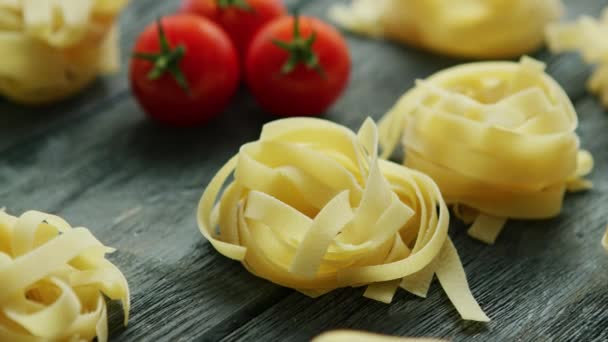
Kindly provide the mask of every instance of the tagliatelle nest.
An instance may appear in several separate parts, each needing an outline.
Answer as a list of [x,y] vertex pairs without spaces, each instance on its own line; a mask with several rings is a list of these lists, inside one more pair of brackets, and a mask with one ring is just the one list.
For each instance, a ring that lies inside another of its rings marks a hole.
[[[311,297],[319,296],[340,287],[369,285],[364,296],[389,303],[399,286],[424,298],[435,274],[449,297],[463,318],[481,321],[489,320],[470,293],[464,272],[456,251],[448,236],[449,212],[436,184],[426,175],[377,158],[377,130],[372,120],[366,121],[357,135],[345,127],[324,120],[308,118],[290,118],[265,125],[259,140],[242,146],[239,153],[220,170],[207,187],[201,199],[198,211],[198,221],[201,232],[220,253],[229,258],[240,261],[253,274],[283,286],[293,288]],[[223,185],[234,171],[234,179],[220,195]]]
[[542,46],[545,26],[559,17],[564,10],[560,0],[382,0],[354,0],[350,6],[336,5],[329,14],[343,26],[352,31],[376,37],[385,37],[446,54],[477,58],[500,58],[520,56]]
[[414,338],[391,336],[356,331],[342,330],[337,330],[335,331],[327,332],[320,335],[313,339],[312,342],[441,342],[446,340],[426,338]]
[[0,0],[0,50],[2,54],[0,61],[0,94],[19,102],[35,104],[58,100],[71,95],[83,88],[100,73],[117,70],[119,66],[118,55],[118,36],[114,22],[115,18],[126,4],[128,0]]
[[85,228],[71,228],[69,224],[59,217],[38,212],[30,211],[17,218],[0,211],[0,341],[91,341],[96,337],[99,342],[107,342],[107,311],[104,295],[115,300],[121,299],[123,305],[125,325],[128,319],[130,299],[128,285],[122,273],[111,263],[104,258],[105,254],[114,251],[103,245]]
[[603,238],[602,243],[603,247],[608,251],[608,228],[607,226],[607,230]]
[[547,29],[547,40],[550,50],[554,52],[575,51],[579,51],[587,63],[594,64],[598,66],[588,83],[588,87],[591,91],[599,96],[604,106],[608,108],[608,8],[603,10],[601,18],[597,20],[587,16],[583,16],[577,21],[573,23],[562,23],[550,25]]
[[588,152],[579,150],[579,139],[575,132],[578,122],[576,113],[568,97],[558,84],[544,73],[544,64],[527,57],[518,62],[483,62],[457,66],[440,72],[417,84],[415,88],[405,94],[383,119],[380,128],[385,157],[389,156],[402,135],[406,152],[405,165],[426,173],[437,182],[447,202],[455,205],[455,213],[467,222],[474,222],[469,232],[473,237],[492,244],[508,218],[529,219],[542,219],[558,215],[561,211],[564,194],[567,189],[573,191],[589,189],[593,184],[581,178],[591,172],[594,161]]

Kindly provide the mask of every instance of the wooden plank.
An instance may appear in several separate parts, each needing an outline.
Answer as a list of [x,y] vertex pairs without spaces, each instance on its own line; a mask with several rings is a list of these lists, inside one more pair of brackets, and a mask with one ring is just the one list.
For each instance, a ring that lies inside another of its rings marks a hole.
[[[28,109],[0,102],[0,204],[15,214],[33,208],[58,213],[76,225],[87,225],[101,241],[119,250],[111,259],[125,272],[133,292],[132,322],[126,330],[120,328],[120,311],[111,310],[110,324],[114,341],[200,339],[214,341],[222,339],[302,340],[331,327],[350,327],[390,333],[489,339],[519,335],[520,339],[548,336],[566,337],[571,333],[584,339],[605,339],[606,314],[597,312],[606,305],[606,261],[598,247],[607,212],[599,205],[606,201],[608,182],[600,176],[608,164],[604,136],[608,119],[582,86],[589,72],[575,55],[552,56],[542,51],[535,56],[549,60],[549,70],[579,102],[583,143],[595,153],[598,166],[593,178],[598,188],[589,194],[570,196],[561,219],[539,222],[512,222],[495,247],[486,247],[467,238],[458,224],[452,230],[475,292],[494,320],[488,327],[462,323],[436,284],[426,302],[400,293],[389,307],[360,297],[361,290],[345,289],[314,301],[252,276],[241,266],[218,255],[196,230],[194,211],[201,192],[216,170],[244,143],[256,138],[262,125],[273,118],[263,114],[243,89],[225,114],[203,129],[179,130],[164,129],[146,121],[129,93],[125,65],[119,74],[99,82],[78,98],[44,109]],[[348,35],[354,62],[354,75],[347,93],[326,117],[356,129],[368,114],[378,119],[414,81],[440,69],[459,62],[393,44]],[[123,57],[128,56],[133,39],[145,24],[177,7],[177,1],[135,0],[123,17]],[[607,1],[570,1],[572,13],[595,12]],[[325,17],[329,2],[317,0],[304,4],[303,13]],[[554,293],[555,283],[563,284]],[[577,325],[577,318],[586,323]]]

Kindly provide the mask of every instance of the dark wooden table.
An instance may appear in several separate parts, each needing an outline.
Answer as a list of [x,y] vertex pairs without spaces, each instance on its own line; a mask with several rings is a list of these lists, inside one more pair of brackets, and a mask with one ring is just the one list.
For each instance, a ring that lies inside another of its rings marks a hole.
[[[608,114],[583,86],[591,70],[575,54],[555,56],[543,50],[533,55],[548,63],[548,70],[565,88],[575,104],[581,120],[579,131],[583,146],[595,154],[594,191],[568,196],[561,216],[551,220],[531,222],[510,221],[495,246],[487,246],[468,238],[462,224],[452,221],[451,234],[459,250],[474,294],[493,321],[486,325],[462,321],[437,283],[433,285],[426,301],[400,291],[390,306],[361,297],[362,289],[343,289],[314,300],[251,275],[239,264],[220,256],[202,237],[195,224],[195,207],[206,183],[241,144],[256,139],[263,124],[269,120],[243,88],[225,115],[202,129],[180,130],[162,128],[147,121],[129,92],[126,63],[134,38],[148,22],[177,8],[178,0],[134,0],[122,17],[123,68],[119,74],[99,81],[76,98],[47,108],[29,109],[0,101],[0,204],[16,215],[31,208],[59,214],[75,225],[88,226],[101,241],[119,250],[110,257],[126,274],[132,291],[132,318],[127,329],[122,328],[120,306],[112,304],[110,316],[111,338],[116,341],[305,341],[324,331],[337,328],[352,328],[405,336],[429,336],[469,341],[608,341],[608,256],[599,245],[608,217]],[[414,81],[440,69],[462,62],[390,43],[347,35],[354,61],[352,80],[344,96],[325,117],[356,129],[368,115],[378,119]],[[568,18],[584,13],[597,15],[607,0],[569,0]],[[316,0],[297,4],[303,13],[325,18],[331,1]]]

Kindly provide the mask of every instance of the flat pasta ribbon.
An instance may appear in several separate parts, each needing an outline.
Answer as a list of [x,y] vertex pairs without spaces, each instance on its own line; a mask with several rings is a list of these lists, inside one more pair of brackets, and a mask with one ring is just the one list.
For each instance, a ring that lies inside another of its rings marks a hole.
[[124,311],[124,323],[127,324],[130,304],[128,284],[121,272],[111,263],[105,259],[104,255],[113,251],[99,242],[86,228],[72,228],[69,224],[59,217],[38,212],[30,211],[17,218],[0,211],[0,283],[2,287],[0,294],[0,341],[24,342],[37,341],[91,341],[96,337],[98,342],[104,342],[108,340],[107,323],[107,309],[104,295],[114,300],[121,300]]
[[[316,297],[341,287],[369,285],[364,296],[390,304],[398,286],[424,298],[435,273],[448,296],[464,319],[488,321],[470,292],[461,262],[448,235],[449,212],[436,184],[426,175],[377,158],[378,137],[376,125],[369,118],[356,135],[347,128],[324,120],[309,118],[292,118],[271,122],[264,127],[259,140],[245,145],[214,177],[203,194],[198,209],[198,222],[201,233],[224,256],[241,262],[251,273],[280,285],[296,289],[306,295]],[[234,178],[220,195],[221,189],[234,172]]]
[[441,342],[446,340],[427,338],[411,338],[405,337],[389,336],[371,333],[347,330],[337,330],[324,333],[314,338],[311,342]]
[[330,13],[332,18],[343,26],[355,32],[376,37],[384,37],[400,41],[444,54],[476,58],[503,58],[519,56],[539,48],[543,44],[545,26],[560,17],[564,7],[560,0],[400,0],[353,0],[352,5],[336,5]]
[[115,18],[126,4],[128,0],[0,0],[0,49],[3,53],[0,63],[0,94],[18,102],[33,104],[45,103],[62,99],[75,93],[91,82],[100,73],[113,72],[119,68],[118,35],[114,22]]
[[544,72],[544,64],[525,56],[520,62],[482,62],[457,66],[440,72],[423,81],[419,81],[416,87],[405,94],[384,118],[380,125],[383,156],[388,158],[402,135],[406,154],[405,165],[429,175],[437,182],[447,203],[454,204],[454,213],[466,222],[473,223],[469,231],[471,236],[488,243],[494,243],[507,218],[528,219],[542,219],[558,215],[561,211],[564,194],[567,189],[573,191],[588,189],[593,184],[581,178],[592,171],[593,159],[590,153],[579,150],[579,139],[575,132],[578,123],[576,113],[568,97],[558,84]]
[[546,37],[550,50],[554,52],[575,51],[580,51],[585,61],[591,64],[597,64],[597,68],[588,82],[588,87],[590,91],[598,95],[603,105],[608,108],[608,8],[605,8],[599,20],[587,16],[583,16],[573,23],[558,23],[547,26]]

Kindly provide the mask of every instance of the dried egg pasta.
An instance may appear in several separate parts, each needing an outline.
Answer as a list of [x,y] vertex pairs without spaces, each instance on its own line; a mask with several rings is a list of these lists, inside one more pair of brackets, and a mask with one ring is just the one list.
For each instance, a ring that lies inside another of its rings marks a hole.
[[583,16],[577,21],[573,23],[561,23],[550,25],[547,29],[547,40],[550,50],[554,52],[572,51],[579,50],[587,63],[593,64],[597,64],[597,68],[594,72],[588,83],[588,87],[591,91],[599,96],[604,106],[608,108],[608,7],[602,13],[601,19],[597,20],[587,16]]
[[564,10],[560,0],[399,0],[355,0],[349,5],[336,5],[330,13],[334,20],[352,31],[376,37],[384,37],[401,41],[446,54],[478,58],[515,57],[534,50],[542,46],[545,26],[559,17]]
[[[324,120],[308,118],[292,118],[273,122],[265,125],[259,140],[242,146],[239,153],[224,166],[211,181],[201,198],[198,211],[200,233],[224,256],[241,262],[252,273],[280,285],[296,289],[306,295],[316,297],[341,287],[369,285],[364,296],[389,303],[399,286],[424,298],[435,273],[463,319],[488,321],[470,292],[463,269],[455,249],[448,236],[449,212],[436,184],[426,175],[377,158],[378,139],[376,125],[368,118],[357,134],[342,126]],[[223,186],[234,172],[234,179],[220,195]]]
[[312,340],[312,342],[440,342],[445,340],[426,338],[409,338],[405,337],[389,336],[377,334],[356,331],[342,330],[337,330],[322,334]]
[[3,53],[0,63],[0,94],[19,102],[33,104],[43,103],[58,100],[71,95],[84,87],[100,73],[118,70],[118,40],[117,29],[114,25],[114,20],[128,0],[0,0],[0,49]]
[[104,246],[85,228],[73,228],[59,217],[33,211],[27,212],[18,218],[0,211],[0,283],[2,287],[0,294],[0,341],[91,341],[96,337],[99,342],[107,342],[107,311],[104,295],[114,300],[122,300],[125,324],[127,323],[130,303],[128,285],[122,273],[111,263],[104,258],[105,253],[110,253],[114,250]]
[[575,132],[577,125],[576,113],[568,97],[558,84],[544,73],[544,64],[526,57],[519,62],[483,62],[457,66],[440,72],[424,81],[419,81],[416,87],[404,95],[385,117],[380,125],[380,133],[384,156],[389,157],[402,135],[406,152],[405,165],[430,175],[438,184],[447,203],[455,205],[454,212],[466,222],[473,222],[469,235],[488,243],[493,243],[508,218],[529,219],[540,219],[552,217],[560,213],[565,192],[591,188],[591,183],[581,178],[591,172],[594,158],[587,152],[579,150],[579,139]]

